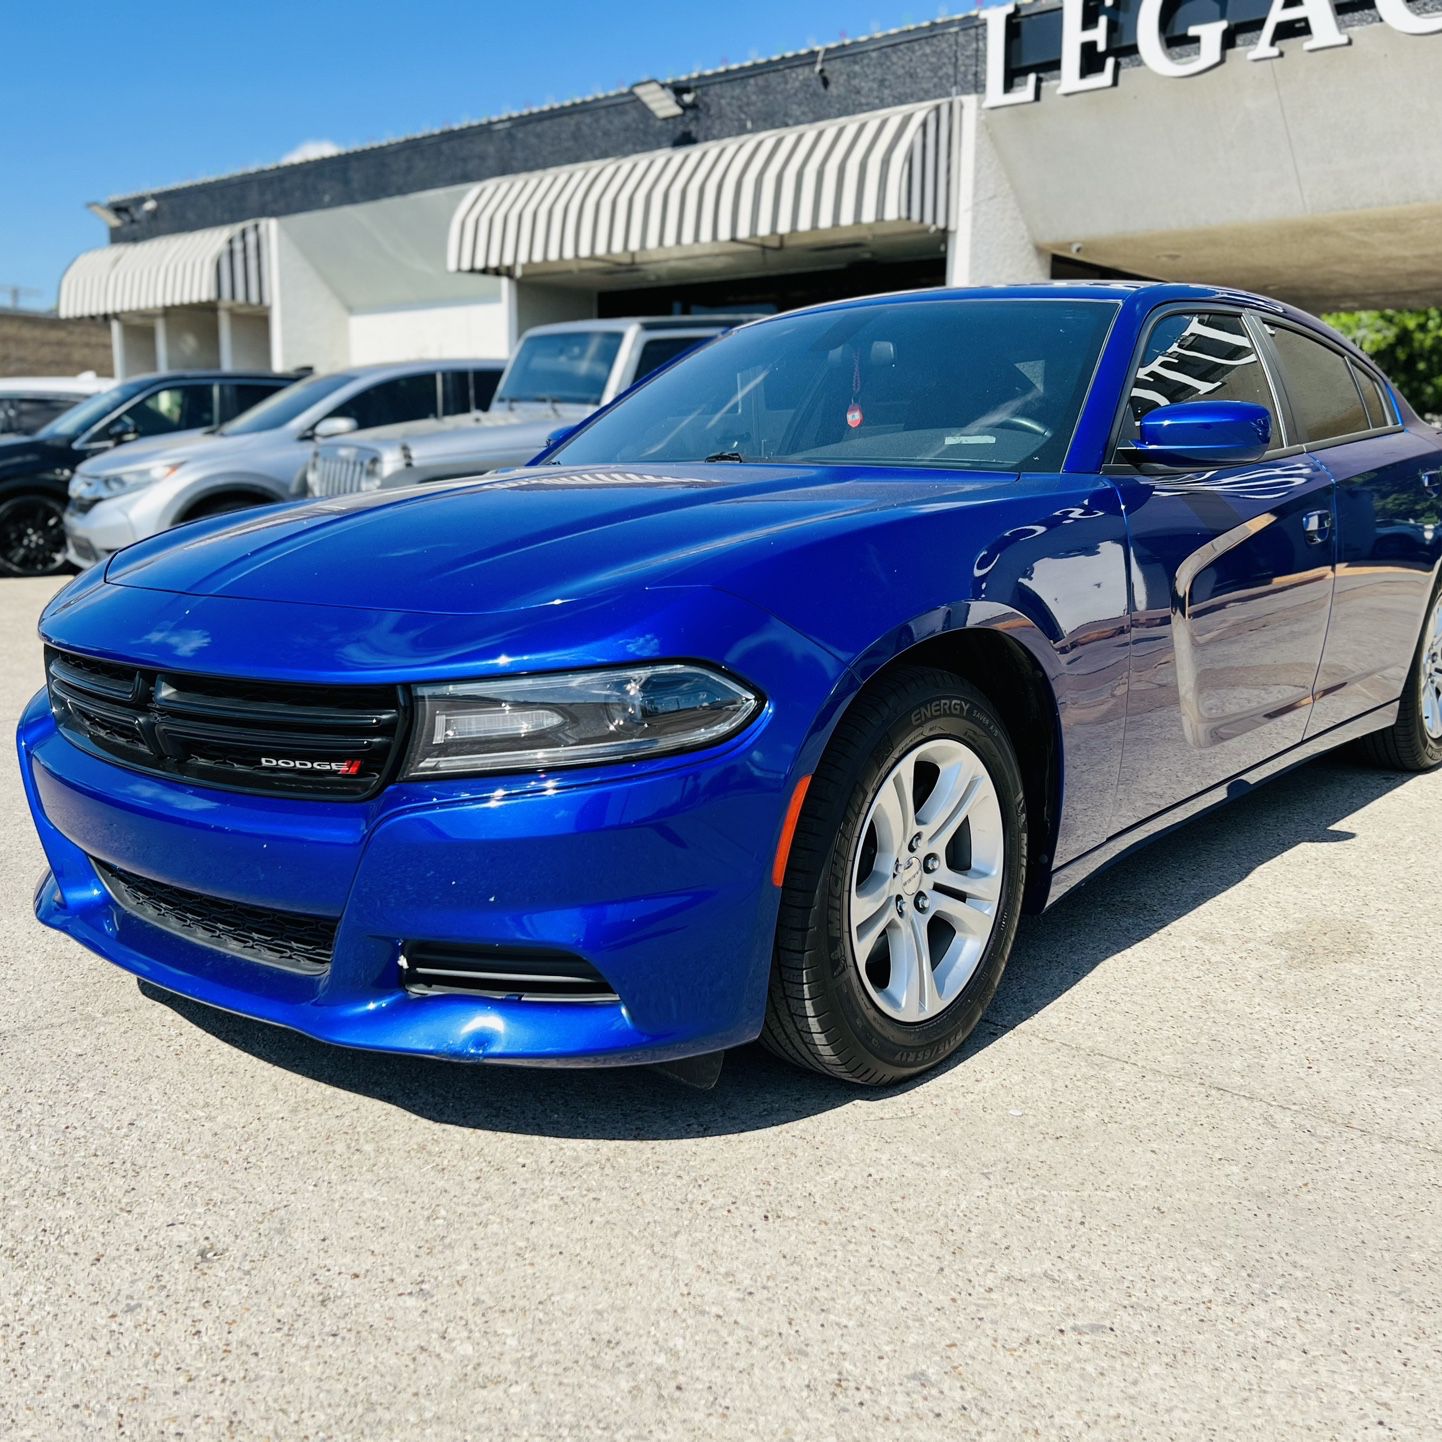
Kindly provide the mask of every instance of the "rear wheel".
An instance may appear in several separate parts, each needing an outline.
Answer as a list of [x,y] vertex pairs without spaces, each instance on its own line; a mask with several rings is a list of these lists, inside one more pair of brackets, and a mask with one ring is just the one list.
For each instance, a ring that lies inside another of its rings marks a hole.
[[857,701],[841,724],[809,788],[787,870],[763,1042],[793,1062],[854,1082],[876,1085],[897,1082],[933,1066],[960,1046],[980,1018],[996,989],[1015,936],[1025,874],[1025,809],[1019,769],[1010,739],[983,695],[948,672],[914,667],[900,672]]
[[0,502],[0,574],[35,577],[57,574],[66,567],[66,550],[63,505],[57,498],[36,492],[12,496]]
[[1442,581],[1433,596],[1403,693],[1398,719],[1391,727],[1363,738],[1362,751],[1374,764],[1398,771],[1426,772],[1442,764]]

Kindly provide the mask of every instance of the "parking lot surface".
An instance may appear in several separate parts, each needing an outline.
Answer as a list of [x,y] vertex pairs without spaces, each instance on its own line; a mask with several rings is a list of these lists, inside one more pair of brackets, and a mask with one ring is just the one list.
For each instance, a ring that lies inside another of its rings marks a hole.
[[[1025,928],[995,1006],[961,1057],[938,1074],[891,1093],[862,1093],[792,1071],[753,1047],[732,1055],[714,1092],[690,1092],[650,1072],[538,1072],[460,1067],[347,1053],[165,996],[36,925],[29,904],[41,861],[10,759],[0,795],[0,1203],[0,1436],[178,1438],[1277,1438],[1436,1437],[1442,1412],[1442,774],[1410,779],[1332,760],[1311,765],[1128,861]],[[0,694],[11,719],[40,681],[33,622],[51,584],[0,581]]]

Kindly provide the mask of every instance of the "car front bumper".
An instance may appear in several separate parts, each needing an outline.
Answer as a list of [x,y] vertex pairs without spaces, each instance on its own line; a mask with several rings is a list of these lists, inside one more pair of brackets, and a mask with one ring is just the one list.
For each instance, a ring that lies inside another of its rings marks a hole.
[[[393,785],[369,804],[301,801],[210,791],[127,770],[81,751],[58,733],[42,692],[22,717],[18,738],[23,782],[50,868],[35,894],[38,918],[129,971],[169,991],[340,1045],[453,1059],[572,1065],[658,1062],[714,1051],[754,1038],[762,1025],[779,893],[769,878],[793,770],[761,757],[789,752],[782,736],[766,747],[767,715],[723,748],[630,768],[501,779],[485,794],[471,783]],[[144,919],[113,900],[96,870],[96,860],[176,888],[253,907],[320,914],[338,920],[334,949],[323,975],[303,975],[215,948]],[[406,945],[420,940],[574,954],[600,970],[617,1000],[577,1002],[411,992],[403,985],[399,960]]]
[[67,508],[64,519],[68,560],[82,569],[105,561],[117,551],[143,537],[132,523],[125,496],[98,502],[82,511],[72,502]]

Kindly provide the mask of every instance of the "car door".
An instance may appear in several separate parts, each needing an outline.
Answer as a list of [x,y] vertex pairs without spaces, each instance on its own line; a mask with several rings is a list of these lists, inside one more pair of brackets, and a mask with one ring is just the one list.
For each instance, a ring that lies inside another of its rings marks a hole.
[[[1126,733],[1113,829],[1123,829],[1222,783],[1303,741],[1323,651],[1333,588],[1335,529],[1332,477],[1294,439],[1284,397],[1279,396],[1257,335],[1243,310],[1210,306],[1203,311],[1174,307],[1152,317],[1134,361],[1131,383],[1121,405],[1110,472],[1122,495],[1132,552],[1132,641]],[[1126,448],[1145,413],[1156,406],[1203,399],[1244,401],[1265,406],[1272,418],[1273,447],[1261,461],[1218,469],[1142,468],[1127,463]]]
[[438,371],[431,370],[383,380],[358,392],[336,406],[329,414],[354,419],[358,430],[438,417],[443,414],[440,378]]
[[158,387],[138,398],[125,408],[117,419],[124,422],[124,434],[130,439],[153,437],[177,431],[198,429],[216,424],[215,383],[208,381],[176,382]]
[[1434,432],[1406,426],[1390,388],[1367,366],[1318,335],[1279,318],[1267,320],[1263,330],[1300,436],[1316,461],[1327,469],[1337,484],[1338,553],[1334,603],[1308,735],[1319,734],[1395,700],[1404,688],[1442,544],[1442,449]]

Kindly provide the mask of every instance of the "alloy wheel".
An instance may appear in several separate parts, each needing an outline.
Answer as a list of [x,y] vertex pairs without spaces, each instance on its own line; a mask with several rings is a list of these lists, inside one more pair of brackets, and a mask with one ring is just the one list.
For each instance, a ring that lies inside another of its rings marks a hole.
[[1003,885],[1005,833],[997,790],[979,755],[955,739],[939,738],[917,745],[892,767],[874,796],[852,861],[849,914],[853,956],[870,999],[895,1021],[914,1024],[931,1020],[957,999],[977,970],[993,930]]
[[1429,628],[1424,637],[1421,667],[1421,701],[1423,725],[1429,737],[1434,741],[1442,741],[1442,597],[1439,597],[1432,615]]
[[63,511],[59,503],[48,496],[20,496],[0,504],[0,569],[19,576],[41,576],[54,573],[63,564],[65,557],[65,539]]

